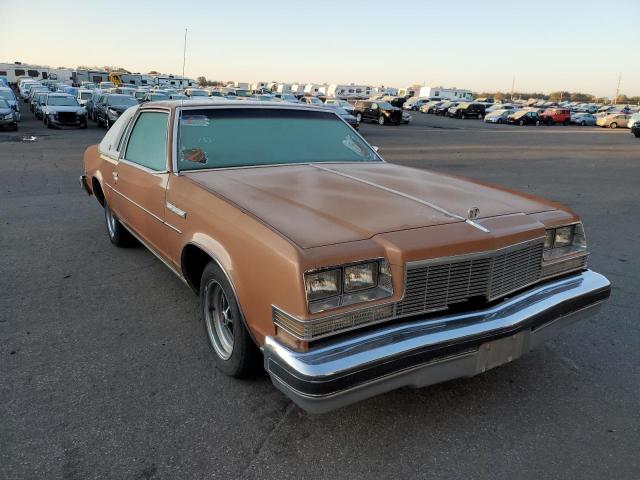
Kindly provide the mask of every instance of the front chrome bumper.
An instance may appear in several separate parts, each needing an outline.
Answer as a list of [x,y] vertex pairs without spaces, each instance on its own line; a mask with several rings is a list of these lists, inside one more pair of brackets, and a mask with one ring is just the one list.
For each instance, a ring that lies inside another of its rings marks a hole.
[[555,335],[560,327],[597,313],[599,305],[610,296],[610,283],[604,276],[589,270],[577,274],[547,282],[510,297],[496,305],[480,311],[426,318],[394,324],[375,330],[336,340],[305,352],[296,352],[283,345],[274,337],[266,337],[264,349],[264,363],[274,385],[302,408],[312,413],[323,413],[403,386],[422,387],[460,377],[469,377],[518,358]]

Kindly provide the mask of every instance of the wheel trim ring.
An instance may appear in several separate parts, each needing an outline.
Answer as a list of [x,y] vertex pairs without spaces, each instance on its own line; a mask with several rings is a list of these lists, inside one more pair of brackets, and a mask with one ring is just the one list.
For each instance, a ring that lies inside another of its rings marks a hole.
[[235,322],[231,312],[231,308],[221,285],[217,281],[213,280],[205,287],[204,308],[205,324],[211,345],[218,356],[224,360],[228,360],[233,353],[234,339],[233,327]]
[[116,222],[115,218],[112,213],[110,208],[107,205],[106,210],[107,227],[109,235],[113,238],[115,236]]

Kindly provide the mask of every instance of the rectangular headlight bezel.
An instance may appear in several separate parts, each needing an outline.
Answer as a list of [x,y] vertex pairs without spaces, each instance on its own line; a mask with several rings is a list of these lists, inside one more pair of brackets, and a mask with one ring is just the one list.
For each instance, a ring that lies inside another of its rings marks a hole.
[[[376,258],[366,260],[337,265],[319,269],[310,270],[304,273],[304,284],[308,309],[310,313],[317,313],[341,307],[387,298],[393,295],[393,289],[390,264],[385,258]],[[315,275],[335,271],[339,272],[339,282],[337,294],[318,296],[309,296],[308,279]],[[361,286],[357,288],[347,288],[345,279],[346,273],[350,268],[368,264],[377,266],[373,272],[374,284]]]
[[[586,239],[582,222],[574,222],[574,223],[548,228],[545,233],[545,242],[543,252],[541,278],[545,279],[586,268],[588,255]],[[558,237],[567,239],[563,241],[558,241]]]

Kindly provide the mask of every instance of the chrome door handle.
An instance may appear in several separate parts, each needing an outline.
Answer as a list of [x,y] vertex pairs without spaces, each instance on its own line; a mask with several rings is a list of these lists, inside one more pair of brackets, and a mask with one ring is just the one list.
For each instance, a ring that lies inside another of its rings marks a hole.
[[118,176],[118,173],[115,171],[113,171],[112,174],[113,179],[116,180],[117,180]]

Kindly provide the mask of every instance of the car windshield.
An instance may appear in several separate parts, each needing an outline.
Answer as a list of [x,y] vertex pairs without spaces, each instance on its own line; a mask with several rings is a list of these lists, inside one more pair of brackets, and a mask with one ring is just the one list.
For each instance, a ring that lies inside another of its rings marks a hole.
[[82,92],[80,93],[80,97],[82,100],[86,100],[92,97],[92,92]]
[[378,104],[379,108],[384,109],[390,109],[394,108],[390,103],[386,102],[379,102]]
[[191,96],[208,96],[208,94],[206,91],[202,90],[192,90],[191,92]]
[[138,103],[134,97],[127,95],[112,95],[108,97],[107,102],[108,105],[116,106],[131,106],[138,105]]
[[49,96],[47,102],[48,105],[53,106],[77,106],[79,105],[77,101],[74,97],[68,96]]
[[353,129],[338,119],[333,112],[280,109],[248,108],[219,108],[210,109],[187,110],[182,113],[179,124],[178,165],[180,170],[195,170],[199,169],[318,162],[351,162],[382,161]]

